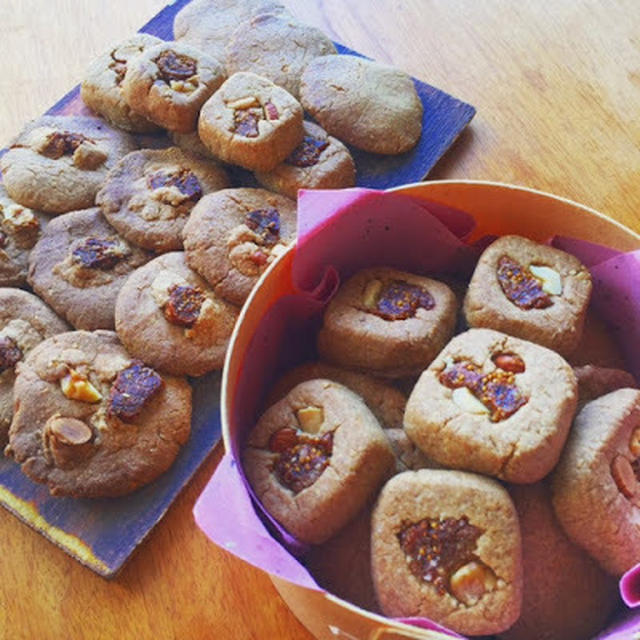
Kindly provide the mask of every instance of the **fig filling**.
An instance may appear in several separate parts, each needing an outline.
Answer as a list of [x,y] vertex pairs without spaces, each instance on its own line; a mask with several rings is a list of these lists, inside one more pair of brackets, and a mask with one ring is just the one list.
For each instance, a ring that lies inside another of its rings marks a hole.
[[315,138],[311,136],[305,136],[302,143],[295,148],[285,160],[286,164],[292,165],[300,168],[313,166],[317,164],[321,154],[329,145],[328,140],[323,140]]
[[22,351],[16,342],[12,338],[4,336],[0,336],[0,374],[9,369],[13,369],[18,362],[22,359],[23,355]]
[[147,176],[147,183],[150,189],[155,190],[164,187],[176,187],[181,194],[185,196],[187,200],[190,200],[195,203],[201,198],[203,194],[201,186],[195,174],[190,169],[182,169],[176,172],[172,172],[158,171]]
[[159,73],[159,77],[165,82],[170,85],[172,81],[186,81],[193,77],[197,71],[197,61],[189,56],[183,54],[179,54],[172,50],[168,50],[161,53],[154,61],[158,67]]
[[291,428],[282,428],[271,435],[268,447],[271,452],[279,454],[273,465],[273,471],[281,484],[296,494],[314,484],[329,464],[333,447],[333,432],[328,432],[318,437],[313,436],[303,433]]
[[483,530],[469,523],[467,516],[460,518],[446,518],[441,520],[427,518],[415,523],[403,523],[402,528],[396,535],[407,560],[409,570],[417,579],[433,585],[440,595],[450,591],[450,578],[458,569],[478,559],[474,554],[478,538],[482,535]]
[[259,131],[258,124],[260,120],[264,119],[264,110],[260,107],[249,107],[242,109],[235,109],[233,114],[234,120],[234,132],[240,136],[250,138],[254,138],[259,136]]
[[94,142],[82,134],[66,132],[55,132],[48,135],[44,145],[39,150],[40,154],[51,159],[58,159],[65,155],[72,155],[81,144],[86,141]]
[[72,251],[72,260],[76,263],[86,268],[106,271],[114,268],[125,256],[121,243],[117,240],[106,240],[90,237],[85,240],[77,247]]
[[384,284],[378,280],[372,280],[365,297],[366,311],[389,321],[404,320],[415,316],[418,309],[430,310],[434,308],[435,302],[431,294],[420,286],[401,281],[391,281]]
[[280,240],[280,219],[278,210],[274,207],[266,209],[260,209],[248,212],[245,217],[245,222],[246,226],[259,236],[263,246],[273,246]]
[[515,377],[516,372],[498,368],[486,374],[482,374],[481,368],[469,361],[462,360],[453,363],[446,367],[439,375],[439,382],[448,388],[455,389],[465,387],[487,408],[491,422],[499,422],[511,416],[527,403],[528,399],[523,396],[516,383]]
[[146,366],[140,361],[133,361],[130,366],[119,372],[110,390],[107,413],[110,416],[114,416],[125,422],[131,421],[141,412],[144,407],[161,389],[164,383],[161,377],[152,369]]
[[205,300],[205,296],[199,288],[190,286],[182,286],[176,284],[169,288],[169,298],[163,308],[163,313],[167,321],[175,325],[187,328],[192,328],[198,320],[202,306]]
[[524,310],[547,308],[553,304],[551,297],[544,291],[542,281],[533,275],[529,270],[508,256],[502,256],[498,263],[497,278],[504,294],[514,305]]

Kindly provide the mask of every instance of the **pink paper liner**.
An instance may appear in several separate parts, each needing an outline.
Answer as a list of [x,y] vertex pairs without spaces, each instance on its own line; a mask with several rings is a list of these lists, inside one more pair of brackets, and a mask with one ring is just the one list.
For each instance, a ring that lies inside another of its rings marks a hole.
[[[473,218],[467,213],[404,195],[361,189],[335,191],[302,191],[299,196],[299,239],[292,270],[292,278],[298,289],[298,295],[282,298],[266,315],[249,349],[248,359],[252,362],[239,386],[238,396],[257,399],[234,408],[233,420],[237,424],[252,425],[264,391],[264,379],[273,379],[278,367],[274,364],[280,355],[284,331],[291,328],[293,318],[311,323],[339,285],[339,279],[368,266],[383,264],[411,271],[469,276],[481,249],[464,243],[474,227]],[[271,535],[254,508],[263,513],[275,534],[297,554],[305,549],[262,509],[251,501],[251,491],[239,465],[241,438],[236,438],[193,510],[197,523],[215,543],[255,566],[300,586],[323,592],[303,565]],[[640,251],[625,254],[607,247],[567,237],[554,237],[553,245],[575,255],[590,268],[594,282],[593,304],[624,348],[631,371],[640,380],[640,323],[636,326],[635,319],[640,317]],[[640,605],[640,563],[626,574],[620,584],[623,601],[630,606]],[[438,630],[458,638],[463,637],[423,617],[402,620],[419,627]],[[616,626],[607,634],[598,636],[598,640],[625,638]],[[625,630],[640,628],[639,616],[620,623]],[[305,348],[290,340],[287,332],[288,353]],[[304,331],[297,341],[305,342]]]

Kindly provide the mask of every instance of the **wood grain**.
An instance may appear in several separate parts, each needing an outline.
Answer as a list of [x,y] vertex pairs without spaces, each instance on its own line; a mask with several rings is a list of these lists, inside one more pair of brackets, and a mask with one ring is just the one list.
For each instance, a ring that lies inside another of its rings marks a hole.
[[[640,8],[637,0],[560,0],[556,3],[460,0],[287,0],[292,12],[355,50],[398,67],[474,105],[479,110],[473,122],[433,171],[430,178],[472,178],[512,182],[557,193],[595,208],[640,230]],[[0,638],[234,638],[275,638],[286,640],[310,638],[276,594],[268,578],[209,543],[193,523],[191,508],[219,460],[219,450],[206,464],[116,580],[108,582],[88,571],[5,511],[0,513]],[[0,85],[0,145],[6,144],[26,120],[40,114],[79,80],[87,63],[109,43],[129,35],[163,6],[162,0],[4,0],[0,4],[0,36],[3,64]]]

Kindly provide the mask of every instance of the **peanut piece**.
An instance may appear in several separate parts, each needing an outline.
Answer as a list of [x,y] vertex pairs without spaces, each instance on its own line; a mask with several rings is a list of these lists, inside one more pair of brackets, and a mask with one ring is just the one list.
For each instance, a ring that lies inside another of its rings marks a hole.
[[296,412],[296,416],[301,428],[306,432],[311,433],[317,433],[324,422],[324,410],[320,407],[310,406],[299,410]]
[[364,306],[368,308],[372,308],[376,306],[377,302],[382,291],[383,285],[382,281],[375,279],[368,282],[365,288],[363,295],[363,302]]
[[619,490],[626,498],[630,499],[635,498],[638,493],[639,485],[629,459],[622,455],[617,455],[613,460],[611,464],[611,474]]
[[495,588],[497,580],[493,571],[487,566],[476,561],[472,561],[457,570],[450,578],[450,589],[454,597],[468,606],[474,605],[487,592],[491,591]]
[[97,403],[102,399],[102,395],[89,381],[86,377],[73,369],[69,369],[69,372],[60,381],[62,391],[67,398],[88,403]]
[[46,423],[43,434],[45,448],[49,450],[56,465],[63,468],[76,460],[80,460],[86,457],[91,448],[92,432],[88,425],[78,419],[54,415]]
[[57,441],[63,444],[70,445],[81,445],[86,443],[92,438],[92,431],[85,423],[78,419],[58,416],[49,421],[48,427],[52,435],[54,435]]

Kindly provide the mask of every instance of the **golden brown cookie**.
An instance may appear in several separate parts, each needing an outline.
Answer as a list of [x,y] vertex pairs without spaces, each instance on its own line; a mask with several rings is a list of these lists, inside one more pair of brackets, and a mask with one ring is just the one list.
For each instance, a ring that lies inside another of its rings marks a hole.
[[262,189],[238,188],[220,190],[201,199],[195,207],[183,230],[184,246],[188,265],[206,279],[214,288],[217,295],[237,305],[241,306],[262,273],[296,236],[296,206],[292,200]]
[[87,70],[81,86],[81,97],[85,104],[116,127],[132,132],[145,133],[157,130],[158,126],[132,110],[127,103],[123,95],[122,84],[129,62],[150,47],[162,43],[161,39],[146,33],[138,33],[133,36],[115,45],[92,61]]
[[514,506],[506,490],[495,481],[475,474],[448,470],[420,470],[401,473],[388,480],[379,497],[372,516],[372,573],[378,602],[385,615],[395,617],[427,617],[460,633],[474,635],[493,634],[507,629],[520,614],[522,588],[521,543],[519,524]]
[[566,356],[575,350],[580,340],[592,289],[591,276],[587,268],[576,258],[570,254],[519,236],[503,236],[492,243],[483,253],[479,260],[469,285],[464,305],[465,315],[469,326],[495,329],[545,346]]
[[145,149],[128,154],[111,170],[96,197],[96,201],[108,221],[121,235],[134,244],[158,253],[182,249],[181,231],[195,204],[205,195],[228,186],[229,182],[225,171],[217,165],[199,156],[183,151],[176,146],[167,149],[157,150]]
[[356,515],[381,484],[394,464],[393,453],[380,425],[361,399],[346,387],[327,380],[317,379],[301,383],[263,414],[249,436],[242,457],[243,467],[254,492],[267,511],[293,535],[303,542],[319,544],[331,537]]
[[130,273],[150,259],[151,254],[127,242],[106,221],[97,207],[86,210],[73,212],[57,217],[48,224],[38,242],[30,254],[28,279],[35,292],[72,325],[78,329],[114,329],[114,313],[117,294]]
[[637,388],[638,385],[633,375],[626,371],[621,369],[608,368],[591,365],[587,365],[573,368],[578,384],[579,403],[584,403],[616,390],[624,388]]
[[43,340],[56,334],[70,330],[68,326],[60,317],[41,300],[28,292],[12,288],[0,288],[0,452],[8,442],[8,432],[13,414],[13,393],[16,365],[24,359],[33,348]]
[[78,331],[57,335],[39,344],[19,366],[15,387],[15,415],[10,431],[10,443],[4,452],[21,465],[23,471],[34,481],[47,484],[52,495],[83,497],[119,496],[130,492],[154,480],[171,466],[181,447],[189,438],[191,417],[191,389],[186,380],[160,374],[131,357],[120,344],[115,333],[108,331]]
[[287,156],[283,162],[270,171],[265,172],[259,171],[255,172],[255,176],[259,183],[271,190],[295,199],[299,189],[335,189],[355,186],[356,169],[354,161],[348,149],[337,139],[328,135],[322,128],[313,123],[304,121],[303,125],[305,134],[302,142]]
[[306,111],[330,134],[347,143],[369,152],[384,154],[399,154],[412,149],[421,137],[423,108],[412,78],[403,72],[357,56],[349,55],[328,55],[315,58],[307,66],[302,75],[300,86],[300,99]]
[[225,162],[238,165],[253,171],[270,171],[285,159],[304,138],[302,107],[292,95],[266,78],[247,72],[239,72],[230,77],[203,106],[198,123],[198,131],[200,138],[216,157]]
[[195,130],[200,109],[210,96],[223,83],[225,76],[222,67],[218,60],[185,43],[167,42],[152,46],[130,61],[121,85],[124,97],[131,109],[170,131],[189,132]]
[[421,376],[410,395],[405,413],[404,424],[407,434],[427,455],[445,466],[474,471],[518,483],[533,483],[549,473],[560,457],[577,405],[577,383],[571,367],[558,354],[538,345],[487,329],[472,329],[453,338]]
[[10,197],[23,206],[49,213],[61,213],[92,206],[97,192],[108,172],[120,158],[136,148],[135,142],[128,134],[111,128],[102,119],[83,116],[44,116],[27,124],[0,161],[4,185]]
[[173,252],[157,257],[138,269],[127,279],[119,293],[115,309],[115,326],[120,339],[130,353],[158,370],[175,375],[199,376],[209,371],[222,368],[228,342],[238,314],[238,308],[218,298],[206,282],[186,265],[183,252]]

